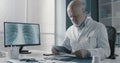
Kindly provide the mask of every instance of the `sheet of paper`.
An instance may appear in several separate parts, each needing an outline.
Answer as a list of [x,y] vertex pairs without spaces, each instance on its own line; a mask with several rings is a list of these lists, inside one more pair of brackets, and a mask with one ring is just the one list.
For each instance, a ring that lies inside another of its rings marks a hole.
[[76,56],[72,54],[62,53],[64,54],[60,54],[59,56],[66,57],[76,57]]

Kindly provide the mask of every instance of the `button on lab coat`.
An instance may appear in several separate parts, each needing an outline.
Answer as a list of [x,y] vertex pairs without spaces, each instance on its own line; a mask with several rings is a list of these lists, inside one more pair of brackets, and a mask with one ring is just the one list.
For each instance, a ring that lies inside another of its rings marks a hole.
[[81,49],[85,49],[89,51],[92,57],[93,56],[98,56],[102,59],[103,59],[109,56],[110,54],[110,49],[108,39],[107,31],[104,25],[101,23],[95,21],[90,18],[86,18],[86,22],[84,27],[79,31],[78,28],[73,25],[68,28],[66,32],[65,40],[64,41],[63,46],[69,50],[72,50],[70,51],[74,52]]

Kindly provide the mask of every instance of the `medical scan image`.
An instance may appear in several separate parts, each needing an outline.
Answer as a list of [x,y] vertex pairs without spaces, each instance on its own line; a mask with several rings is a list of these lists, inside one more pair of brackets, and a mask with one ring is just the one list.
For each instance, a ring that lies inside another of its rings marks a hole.
[[7,23],[5,25],[5,36],[6,40],[5,38],[5,44],[8,45],[13,45],[20,44],[18,45],[29,44],[38,44],[39,42],[39,31],[38,33],[39,29],[39,26],[37,25],[23,24],[8,23]]

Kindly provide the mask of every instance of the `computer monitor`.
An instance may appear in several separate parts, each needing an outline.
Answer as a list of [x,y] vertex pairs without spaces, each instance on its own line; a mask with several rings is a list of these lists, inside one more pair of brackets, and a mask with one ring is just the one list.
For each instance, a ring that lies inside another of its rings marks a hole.
[[7,47],[13,46],[11,47],[16,46],[20,46],[19,53],[31,53],[29,52],[27,51],[29,50],[22,50],[23,46],[31,46],[40,45],[40,28],[39,24],[31,23],[25,23],[11,22],[4,22],[4,46]]

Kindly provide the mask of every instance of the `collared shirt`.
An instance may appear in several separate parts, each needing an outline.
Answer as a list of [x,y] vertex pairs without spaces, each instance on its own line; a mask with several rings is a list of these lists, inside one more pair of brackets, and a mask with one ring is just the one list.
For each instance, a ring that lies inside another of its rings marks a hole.
[[78,31],[78,29],[73,25],[67,29],[66,36],[64,41],[63,46],[69,50],[72,50],[70,51],[74,52],[81,49],[85,49],[89,51],[92,57],[93,56],[100,56],[102,60],[103,58],[104,60],[104,58],[109,56],[110,52],[110,46],[109,48],[108,38],[107,31],[104,25],[101,23],[93,21],[92,19],[87,17],[86,20],[87,21],[83,21],[86,23],[82,24],[85,26],[80,26],[80,31]]

